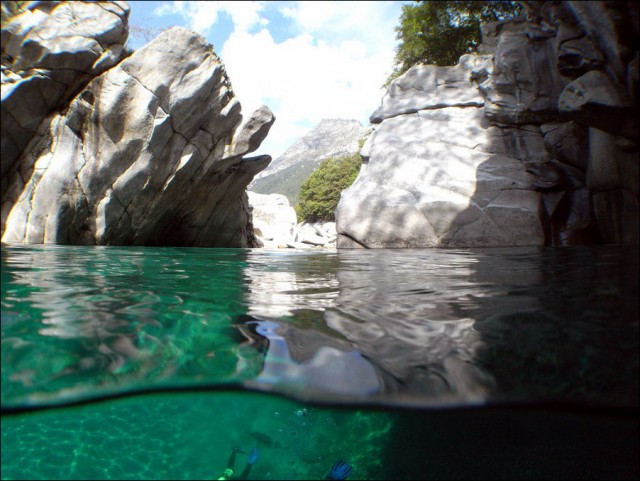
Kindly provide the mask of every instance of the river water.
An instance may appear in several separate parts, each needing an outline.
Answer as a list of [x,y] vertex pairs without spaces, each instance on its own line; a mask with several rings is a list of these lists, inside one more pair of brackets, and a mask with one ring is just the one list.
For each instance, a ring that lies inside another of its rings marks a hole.
[[218,479],[234,446],[242,447],[234,467],[239,474],[253,445],[261,448],[260,458],[250,472],[249,479],[324,479],[335,460],[343,459],[354,468],[349,479],[551,479],[555,478],[628,479],[638,478],[639,318],[637,246],[537,248],[330,250],[294,250],[2,245],[2,479]]

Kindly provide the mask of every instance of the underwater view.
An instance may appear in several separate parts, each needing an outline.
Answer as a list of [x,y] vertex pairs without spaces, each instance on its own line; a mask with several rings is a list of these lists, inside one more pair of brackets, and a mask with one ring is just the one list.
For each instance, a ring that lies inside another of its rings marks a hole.
[[639,474],[639,319],[637,246],[454,249],[300,250],[112,247],[2,244],[2,479],[327,479],[636,479]]

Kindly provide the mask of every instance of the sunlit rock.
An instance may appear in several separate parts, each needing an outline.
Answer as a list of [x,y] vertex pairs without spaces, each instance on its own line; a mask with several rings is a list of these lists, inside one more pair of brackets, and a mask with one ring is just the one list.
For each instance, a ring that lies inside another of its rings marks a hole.
[[9,187],[3,194],[3,242],[133,245],[167,245],[249,247],[256,245],[245,187],[270,161],[270,156],[242,157],[258,147],[273,123],[275,116],[264,106],[243,125],[240,102],[235,97],[223,64],[203,37],[182,28],[176,27],[166,31],[122,62],[88,84],[63,113],[53,114],[44,122],[10,174]]
[[[480,107],[449,107],[436,110],[422,110],[414,114],[390,118],[378,125],[363,149],[363,157],[368,158],[354,184],[343,192],[336,213],[339,248],[349,239],[367,247],[411,247],[505,245],[526,245],[543,242],[543,230],[538,218],[539,194],[530,188],[533,176],[527,173],[524,162],[507,154],[518,155],[518,151],[506,150],[504,136],[511,132],[491,130]],[[542,145],[539,132],[537,137],[524,135],[518,137]]]
[[493,66],[491,56],[463,55],[457,65],[452,67],[433,68],[429,65],[417,65],[413,67],[391,84],[380,106],[371,116],[370,121],[374,124],[398,115],[414,113],[424,109],[435,109],[449,107],[474,106],[479,107],[484,104],[484,99],[477,88],[477,84],[474,80],[487,77],[491,71]]
[[2,98],[1,157],[2,191],[6,189],[6,175],[35,133],[41,121],[50,113],[66,104],[73,97],[93,78],[111,67],[121,60],[128,33],[129,6],[124,2],[20,2],[25,4],[18,14],[2,24]]
[[289,205],[289,201],[284,195],[278,194],[259,194],[248,190],[248,198],[252,211],[254,231],[257,238],[263,247],[274,248],[281,247],[285,247],[295,240],[295,231],[297,220],[295,209]]
[[456,67],[415,66],[393,82],[370,120],[378,125],[360,153],[366,159],[354,184],[343,192],[336,211],[338,247],[390,247],[564,245],[592,243],[635,243],[639,242],[638,161],[638,6],[613,2],[522,2],[527,15],[483,26],[483,55],[463,55]]
[[249,202],[252,210],[254,233],[261,247],[272,248],[296,248],[303,249],[324,247],[329,248],[335,248],[336,238],[335,222],[297,223],[297,216],[294,208],[290,206],[288,199],[282,194],[259,194],[248,190]]
[[295,241],[305,247],[311,246],[326,247],[335,247],[336,237],[336,233],[335,222],[317,222],[313,223],[303,222],[296,226]]

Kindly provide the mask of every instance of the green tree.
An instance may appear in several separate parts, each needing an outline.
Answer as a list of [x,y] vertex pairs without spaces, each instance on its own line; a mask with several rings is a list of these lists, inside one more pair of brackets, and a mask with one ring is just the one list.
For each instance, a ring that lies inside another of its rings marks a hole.
[[462,54],[476,52],[481,40],[480,24],[496,21],[519,15],[523,11],[519,2],[498,0],[494,1],[467,1],[454,0],[450,1],[416,1],[414,5],[403,5],[399,25],[396,29],[396,37],[400,42],[396,49],[394,71],[386,81],[385,86],[416,64],[455,65]]
[[363,159],[358,153],[351,155],[325,159],[301,186],[299,196],[299,201],[295,207],[299,221],[309,222],[330,221],[335,221],[334,212],[339,201],[341,192],[352,184],[357,176]]

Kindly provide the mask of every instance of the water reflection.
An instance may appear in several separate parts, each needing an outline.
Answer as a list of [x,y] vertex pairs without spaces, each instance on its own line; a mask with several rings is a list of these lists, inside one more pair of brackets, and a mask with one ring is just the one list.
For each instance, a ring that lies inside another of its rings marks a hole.
[[635,408],[638,403],[638,255],[636,246],[547,248],[302,251],[227,249],[115,248],[80,246],[6,246],[2,247],[2,407],[7,408],[89,398],[102,394],[165,386],[182,387],[239,383],[252,388],[278,392],[306,400],[426,406],[465,405],[493,402],[553,402]]
[[340,293],[335,306],[325,312],[328,325],[340,332],[357,345],[360,352],[378,366],[383,376],[386,391],[399,400],[410,402],[413,396],[426,403],[475,402],[484,400],[494,384],[492,375],[479,369],[475,362],[478,350],[485,346],[474,326],[474,296],[483,297],[482,287],[469,281],[476,258],[462,253],[458,256],[449,255],[458,265],[444,265],[446,258],[431,255],[427,252],[402,250],[389,252],[369,251],[358,261],[368,266],[357,271],[338,271]]
[[247,294],[248,314],[271,317],[290,316],[294,311],[309,310],[322,311],[332,305],[338,294],[338,281],[335,273],[340,269],[340,256],[334,251],[321,251],[269,249],[255,249],[248,252],[249,259],[244,273],[247,284]]
[[[638,256],[636,247],[614,247],[473,249],[338,251],[332,261],[336,270],[314,278],[316,289],[332,289],[337,278],[338,294],[335,299],[325,299],[325,305],[313,304],[330,329],[350,342],[342,351],[356,350],[378,375],[379,389],[365,389],[356,383],[344,394],[373,402],[426,406],[473,404],[489,402],[542,402],[625,407],[638,406]],[[295,308],[272,329],[287,345],[295,345],[325,371],[325,375],[357,377],[356,368],[361,363],[347,363],[339,368],[321,364],[318,343],[311,343]],[[285,291],[299,293],[306,271],[291,269],[292,283]],[[266,389],[290,387],[285,374],[270,380]],[[252,313],[261,315],[260,303],[251,306]],[[298,365],[290,363],[291,372],[300,372]],[[326,387],[325,391],[335,395],[340,390]]]

